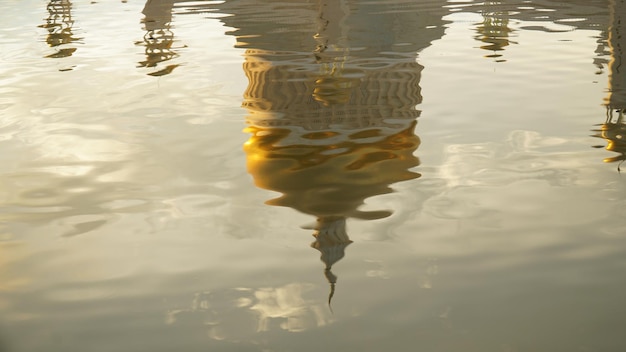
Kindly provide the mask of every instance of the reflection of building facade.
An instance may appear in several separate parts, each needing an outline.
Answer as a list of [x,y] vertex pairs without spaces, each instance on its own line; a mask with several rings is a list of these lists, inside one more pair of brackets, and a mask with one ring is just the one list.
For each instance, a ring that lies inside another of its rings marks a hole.
[[72,16],[72,3],[68,0],[51,0],[47,6],[48,16],[45,24],[38,27],[45,28],[48,32],[45,42],[51,47],[57,49],[55,53],[45,56],[49,58],[58,58],[69,57],[77,50],[69,45],[81,39],[74,37],[72,30],[74,23]]
[[[146,3],[142,12],[145,16],[142,21],[146,32],[142,42],[137,42],[145,47],[145,52],[146,60],[139,62],[139,67],[153,68],[158,66],[160,63],[168,61],[179,55],[173,50],[174,39],[174,35],[172,31],[172,11],[175,3],[182,0],[148,0]],[[169,65],[155,72],[148,73],[148,75],[159,76],[171,73],[178,65]]]
[[[312,247],[320,251],[325,266],[325,275],[331,285],[331,299],[336,279],[330,268],[345,255],[345,249],[351,242],[346,230],[347,218],[378,219],[392,214],[386,210],[365,211],[360,209],[366,198],[391,192],[390,184],[419,177],[410,169],[420,164],[414,153],[419,145],[419,138],[413,133],[419,113],[416,107],[421,101],[419,82],[422,68],[416,61],[416,53],[443,35],[442,13],[433,14],[416,11],[394,12],[385,4],[362,4],[345,0],[341,1],[321,1],[313,8],[308,3],[282,8],[276,7],[271,18],[245,13],[244,1],[231,1],[223,4],[221,11],[236,14],[222,19],[229,27],[237,28],[238,46],[246,49],[244,70],[250,82],[244,94],[244,106],[248,111],[246,131],[252,135],[244,147],[249,171],[258,187],[282,193],[267,204],[286,206],[317,218]],[[271,8],[279,2],[271,2],[265,5]]]
[[624,121],[624,115],[626,112],[626,68],[624,65],[626,61],[626,0],[610,0],[610,19],[607,42],[610,49],[610,60],[608,65],[609,79],[608,95],[605,99],[606,111],[607,111],[606,120],[596,132],[599,132],[595,136],[605,139],[607,142],[606,150],[621,154],[618,156],[604,159],[605,162],[623,161],[626,160],[626,121]]

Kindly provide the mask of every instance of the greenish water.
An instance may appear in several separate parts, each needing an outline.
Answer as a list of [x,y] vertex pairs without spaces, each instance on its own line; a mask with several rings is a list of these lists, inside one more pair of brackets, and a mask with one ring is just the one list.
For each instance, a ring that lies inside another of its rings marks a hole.
[[482,351],[624,351],[626,318],[626,180],[619,163],[625,158],[626,73],[623,68],[626,3],[622,0],[590,1],[250,1],[70,1],[0,0],[0,352],[64,351]]

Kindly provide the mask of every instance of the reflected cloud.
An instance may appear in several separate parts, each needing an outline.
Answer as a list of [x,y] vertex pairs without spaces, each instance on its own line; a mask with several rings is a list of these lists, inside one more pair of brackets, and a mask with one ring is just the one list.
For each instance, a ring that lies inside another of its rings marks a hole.
[[[175,3],[184,2],[180,0],[148,0],[145,5],[142,13],[145,17],[142,21],[146,32],[143,37],[143,41],[136,44],[145,46],[145,52],[146,60],[139,62],[139,67],[151,68],[155,68],[162,63],[169,61],[179,56],[173,47],[174,43],[174,34],[172,30],[172,12]],[[155,76],[162,76],[171,73],[179,64],[171,64],[156,71],[148,73],[148,75]]]
[[[626,121],[624,121],[624,115],[626,112],[626,71],[623,65],[626,59],[626,2],[622,0],[614,0],[610,2],[610,18],[607,43],[610,50],[610,59],[608,65],[609,76],[608,77],[608,93],[604,103],[606,107],[606,117],[604,122],[598,129],[592,130],[597,133],[593,137],[603,138],[607,143],[605,149],[612,152],[619,153],[620,155],[603,159],[606,162],[626,161]],[[618,172],[621,168],[618,164]]]
[[[262,288],[254,291],[254,296],[256,300],[255,304],[249,307],[258,314],[258,325],[257,332],[268,331],[272,320],[279,320],[281,329],[293,332],[304,331],[312,325],[317,326],[324,326],[329,322],[329,318],[323,314],[320,309],[309,308],[312,302],[307,302],[303,297],[303,293],[310,289],[309,285],[295,283],[275,288]],[[311,317],[314,321],[310,321]]]
[[[565,222],[569,227],[588,222],[593,215],[586,209],[577,206],[567,207],[562,204],[576,204],[576,200],[584,191],[584,177],[576,170],[584,168],[584,160],[575,158],[571,152],[555,151],[555,149],[568,143],[567,139],[554,136],[546,136],[534,131],[517,130],[511,132],[505,140],[500,142],[493,141],[487,142],[449,145],[445,150],[444,159],[437,178],[441,181],[432,192],[432,196],[424,201],[423,214],[448,221],[450,229],[438,229],[439,233],[476,230],[490,232],[497,231],[501,232],[509,228],[524,229],[535,228],[534,233],[545,231],[549,228],[561,228]],[[571,192],[562,192],[569,188]]]
[[57,50],[56,52],[45,56],[47,58],[62,58],[71,56],[78,48],[71,46],[71,44],[83,38],[74,37],[73,30],[74,21],[72,17],[72,2],[68,0],[51,0],[47,6],[48,16],[45,24],[38,26],[41,28],[45,28],[48,32],[46,39],[46,43],[51,47]]

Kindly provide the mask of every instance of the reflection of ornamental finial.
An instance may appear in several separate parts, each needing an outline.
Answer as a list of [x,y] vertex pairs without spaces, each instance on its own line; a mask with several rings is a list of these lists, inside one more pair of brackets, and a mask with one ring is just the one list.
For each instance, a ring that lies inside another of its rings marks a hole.
[[325,264],[324,274],[330,285],[330,292],[328,300],[329,307],[335,291],[335,286],[337,278],[331,271],[333,265],[345,256],[345,248],[352,243],[347,234],[344,217],[329,217],[325,218],[318,218],[315,233],[312,235],[317,239],[310,245],[322,253],[320,258]]
[[336,284],[337,278],[332,272],[330,268],[326,268],[324,271],[324,274],[326,278],[330,285],[330,291],[328,299],[328,304],[332,312],[331,302],[332,298],[334,295]]

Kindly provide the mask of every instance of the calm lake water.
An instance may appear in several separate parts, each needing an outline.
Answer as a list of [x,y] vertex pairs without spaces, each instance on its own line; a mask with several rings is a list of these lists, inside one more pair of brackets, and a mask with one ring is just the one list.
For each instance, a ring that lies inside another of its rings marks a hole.
[[626,159],[626,4],[625,0],[515,1],[430,0],[146,1],[0,0],[0,352],[310,351],[545,352],[626,351],[626,178],[619,163]]

